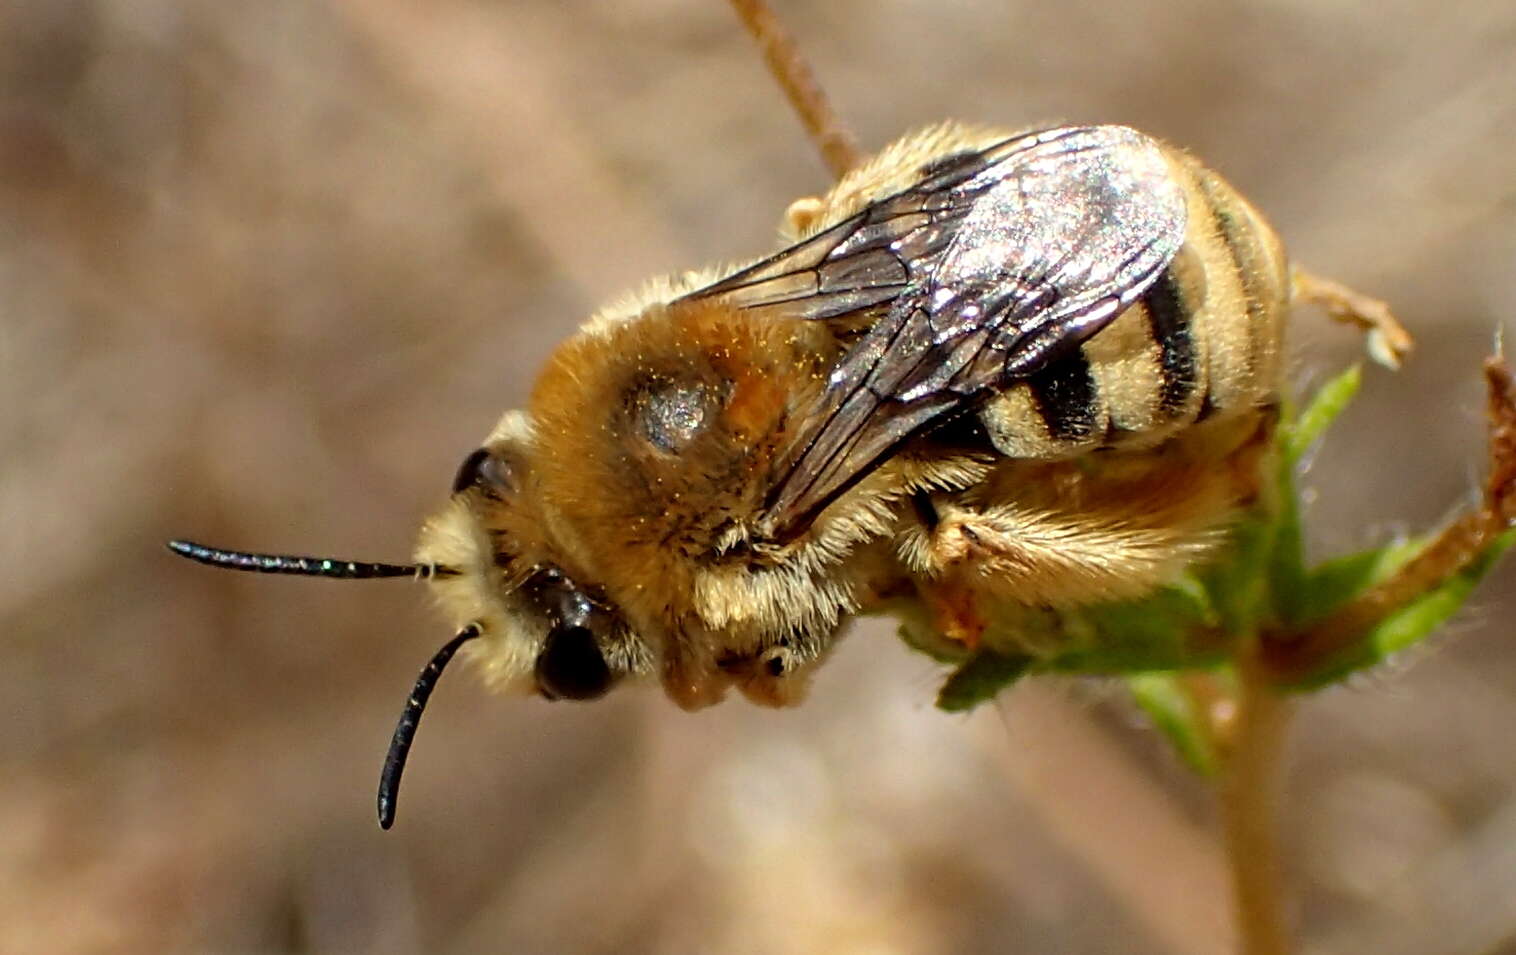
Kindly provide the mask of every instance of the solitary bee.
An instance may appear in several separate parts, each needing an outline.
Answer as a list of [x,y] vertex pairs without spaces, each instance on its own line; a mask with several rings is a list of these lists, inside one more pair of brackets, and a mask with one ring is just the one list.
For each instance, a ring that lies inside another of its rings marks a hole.
[[656,678],[683,708],[714,704],[732,687],[762,705],[794,704],[850,617],[898,600],[920,601],[945,637],[975,646],[991,606],[1069,606],[1144,595],[1221,547],[1229,520],[1254,497],[1281,386],[1281,330],[1293,299],[1327,300],[1355,318],[1343,291],[1292,272],[1273,229],[1226,182],[1182,151],[1124,126],[1063,126],[1016,133],[947,123],[904,138],[849,171],[826,195],[796,201],[784,216],[784,247],[752,264],[655,280],[629,300],[598,312],[551,356],[524,410],[509,412],[458,469],[447,504],[422,529],[413,565],[248,554],[174,541],[175,552],[220,567],[345,578],[414,575],[427,580],[457,632],[424,669],[400,719],[380,783],[380,824],[391,825],[401,770],[424,705],[442,669],[461,647],[495,686],[559,699],[589,700],[634,677]]

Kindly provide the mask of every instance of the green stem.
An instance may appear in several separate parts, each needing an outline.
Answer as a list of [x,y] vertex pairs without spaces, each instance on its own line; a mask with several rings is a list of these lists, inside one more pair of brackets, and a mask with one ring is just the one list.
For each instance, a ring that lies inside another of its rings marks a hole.
[[1280,859],[1277,826],[1283,750],[1293,706],[1268,681],[1264,672],[1250,653],[1239,658],[1237,669],[1238,684],[1235,713],[1228,729],[1219,797],[1227,857],[1242,955],[1286,955],[1292,950],[1283,918]]

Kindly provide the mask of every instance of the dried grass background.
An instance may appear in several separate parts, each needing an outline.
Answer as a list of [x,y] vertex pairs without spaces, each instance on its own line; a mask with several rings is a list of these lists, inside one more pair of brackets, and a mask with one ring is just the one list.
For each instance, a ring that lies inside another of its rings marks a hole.
[[[462,669],[445,680],[418,741],[396,831],[373,824],[373,787],[395,715],[418,668],[446,636],[415,586],[221,575],[171,558],[161,541],[180,534],[226,545],[400,560],[460,461],[505,407],[521,403],[540,360],[601,300],[654,273],[765,251],[787,201],[825,187],[824,173],[726,7],[714,0],[630,0],[614,4],[464,0],[12,0],[0,9],[0,629],[0,950],[8,952],[1223,952],[1232,944],[1210,802],[1110,691],[1033,684],[968,719],[932,711],[935,667],[901,648],[878,623],[858,627],[802,709],[774,714],[737,702],[691,717],[645,691],[586,706],[489,698]],[[781,5],[844,114],[870,147],[943,116],[1017,124],[1052,118],[1127,122],[1192,147],[1268,210],[1301,262],[1390,299],[1421,342],[1404,374],[1376,373],[1314,468],[1316,541],[1326,553],[1434,522],[1471,494],[1481,452],[1477,363],[1516,306],[1516,13],[1509,0],[1259,0],[1254,3],[844,0]],[[1310,953],[1516,952],[1516,653],[1511,631],[1513,568],[1504,568],[1449,638],[1399,672],[1312,699],[1300,715],[1284,828],[1296,921]],[[1299,379],[1317,379],[1356,357],[1357,337],[1303,315],[1293,337]]]

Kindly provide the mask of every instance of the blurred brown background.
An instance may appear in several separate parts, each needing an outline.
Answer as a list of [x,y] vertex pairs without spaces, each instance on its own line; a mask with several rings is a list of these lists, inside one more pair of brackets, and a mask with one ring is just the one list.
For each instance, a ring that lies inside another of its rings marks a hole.
[[[874,623],[859,627],[799,711],[763,712],[737,701],[694,717],[636,691],[588,707],[488,697],[463,669],[446,678],[418,742],[396,831],[374,825],[372,791],[394,718],[417,669],[446,636],[416,586],[224,575],[171,558],[161,541],[180,534],[230,546],[401,560],[462,456],[527,389],[536,365],[599,301],[654,273],[765,251],[786,202],[824,187],[824,173],[728,9],[716,0],[629,0],[614,4],[464,0],[11,0],[0,8],[0,663],[0,950],[7,952],[1224,952],[1230,944],[1211,803],[1108,688],[1039,684],[965,720],[930,708],[938,672]],[[1314,468],[1316,544],[1327,553],[1435,522],[1471,495],[1480,462],[1479,361],[1516,304],[1516,10],[1509,0],[1262,0],[1252,3],[846,0],[780,6],[866,146],[944,116],[1016,124],[1054,118],[1127,122],[1192,147],[1270,212],[1300,261],[1391,300],[1421,343],[1404,374],[1376,372]],[[1516,952],[1516,664],[1509,566],[1493,577],[1452,635],[1399,671],[1312,699],[1301,709],[1285,824],[1295,920],[1310,952]],[[1294,338],[1298,380],[1317,380],[1357,356],[1357,336],[1305,315]]]

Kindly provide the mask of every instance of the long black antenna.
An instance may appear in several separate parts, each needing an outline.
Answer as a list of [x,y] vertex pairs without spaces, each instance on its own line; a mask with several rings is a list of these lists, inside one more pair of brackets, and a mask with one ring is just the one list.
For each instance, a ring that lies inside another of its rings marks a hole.
[[430,565],[396,564],[343,560],[334,558],[274,555],[217,549],[182,540],[173,540],[166,545],[176,554],[201,563],[221,568],[262,573],[285,574],[345,579],[446,576],[457,572],[452,568]]
[[479,625],[470,625],[462,630],[438,651],[421,672],[406,703],[395,730],[381,773],[377,797],[379,825],[385,830],[390,829],[394,822],[400,782],[409,750],[427,702],[444,669],[461,645],[480,636]]

